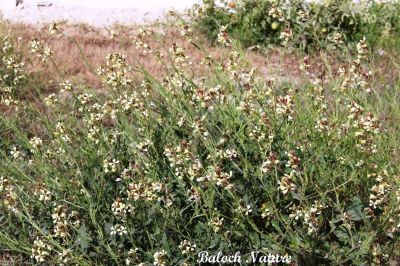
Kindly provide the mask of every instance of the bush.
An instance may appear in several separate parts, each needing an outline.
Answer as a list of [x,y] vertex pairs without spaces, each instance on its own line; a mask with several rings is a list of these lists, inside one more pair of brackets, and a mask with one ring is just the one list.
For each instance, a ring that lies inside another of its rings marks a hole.
[[247,47],[258,44],[275,45],[285,43],[290,40],[290,44],[305,49],[330,45],[335,45],[341,42],[355,42],[365,36],[372,45],[384,45],[390,38],[397,45],[399,38],[399,15],[400,6],[399,2],[378,3],[371,1],[359,3],[349,0],[320,1],[316,2],[299,0],[293,1],[267,0],[260,0],[226,1],[226,5],[217,5],[214,0],[204,0],[203,6],[198,6],[194,16],[197,28],[207,35],[211,40],[215,40],[221,25],[228,25],[228,32],[235,39],[239,40]]
[[[199,65],[207,71],[192,71],[193,65],[180,44],[174,44],[166,57],[144,45],[149,37],[144,30],[135,43],[149,55],[159,57],[160,63],[169,66],[163,78],[157,79],[139,65],[129,66],[124,56],[118,53],[110,54],[97,73],[104,83],[102,93],[64,81],[57,93],[40,95],[40,103],[23,102],[8,90],[3,92],[2,108],[19,107],[12,115],[0,115],[1,140],[0,153],[0,251],[13,252],[24,257],[27,263],[95,265],[143,264],[168,265],[194,265],[199,251],[248,254],[252,252],[288,254],[301,265],[354,265],[386,263],[399,255],[400,189],[397,150],[398,141],[386,132],[386,127],[397,135],[399,128],[380,119],[383,111],[394,117],[398,116],[399,83],[380,96],[369,81],[368,48],[365,41],[361,41],[346,65],[337,75],[327,76],[307,74],[309,82],[300,87],[291,84],[285,85],[261,78],[253,68],[249,68],[237,49],[231,48],[222,62],[216,62],[205,53],[203,63]],[[2,51],[1,74],[19,68],[22,58],[11,63],[7,58],[18,52],[5,39]],[[29,46],[31,51],[50,64],[55,61],[50,49],[34,39]],[[2,85],[17,89],[16,85],[2,75]],[[136,81],[133,71],[141,73],[142,81]],[[310,69],[306,60],[302,67],[306,73]],[[20,77],[29,83],[28,75]],[[196,73],[209,73],[204,78]]]

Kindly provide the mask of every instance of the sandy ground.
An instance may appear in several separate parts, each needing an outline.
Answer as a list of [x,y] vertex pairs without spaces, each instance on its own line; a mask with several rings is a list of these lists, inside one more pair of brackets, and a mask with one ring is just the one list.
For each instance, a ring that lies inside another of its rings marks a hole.
[[24,0],[23,4],[15,8],[15,0],[0,0],[0,9],[4,18],[14,22],[21,22],[33,24],[48,23],[55,21],[66,20],[73,23],[87,23],[93,26],[109,26],[115,23],[126,24],[130,24],[152,22],[162,18],[165,12],[172,9],[180,12],[201,1],[199,0],[105,0]]

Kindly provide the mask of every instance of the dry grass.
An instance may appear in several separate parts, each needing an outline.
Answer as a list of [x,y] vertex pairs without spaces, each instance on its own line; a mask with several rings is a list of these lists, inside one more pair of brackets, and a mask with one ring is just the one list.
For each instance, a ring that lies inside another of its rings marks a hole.
[[[32,71],[41,72],[51,86],[52,82],[67,77],[73,81],[98,88],[101,84],[98,78],[84,63],[82,55],[74,42],[67,38],[60,38],[49,33],[46,27],[40,28],[34,26],[22,24],[11,24],[11,31],[16,38],[21,37],[25,43],[35,38],[52,47],[57,63],[60,67],[61,74],[47,64],[42,64],[38,58],[28,53],[27,49],[24,49],[25,56],[30,62],[29,66]],[[164,71],[163,66],[158,63],[154,56],[144,56],[136,50],[133,41],[139,30],[139,26],[125,27],[116,27],[112,30],[118,34],[118,38],[111,38],[109,30],[90,27],[86,25],[63,25],[64,32],[78,43],[92,66],[97,67],[104,63],[106,55],[116,51],[126,55],[129,63],[135,63],[139,62],[150,72],[159,77],[163,76]],[[298,68],[301,57],[291,54],[285,54],[277,49],[262,55],[258,52],[248,51],[246,56],[251,64],[256,66],[263,74],[290,80],[298,79],[300,72]],[[150,47],[154,50],[161,50],[166,54],[168,49],[173,43],[178,42],[182,45],[186,53],[195,64],[203,59],[204,53],[188,42],[184,42],[184,38],[180,34],[180,30],[176,27],[152,26],[151,31],[155,37],[149,40]],[[199,41],[214,59],[219,61],[228,53],[227,49],[210,45],[200,36]],[[286,66],[282,72],[282,65]],[[52,77],[49,81],[48,77]]]
[[[63,23],[62,28],[64,33],[72,38],[59,37],[50,34],[46,27],[40,27],[23,24],[15,24],[7,25],[15,38],[21,37],[26,44],[33,39],[38,39],[52,48],[60,73],[51,65],[41,63],[37,57],[28,53],[28,49],[23,49],[24,57],[29,60],[28,68],[33,72],[39,73],[42,80],[46,82],[44,86],[46,91],[54,91],[61,80],[68,79],[77,84],[82,84],[96,88],[101,88],[101,83],[94,70],[105,62],[106,55],[116,51],[126,55],[128,63],[135,65],[141,64],[153,75],[160,78],[165,76],[165,66],[160,64],[154,56],[144,56],[135,47],[133,41],[139,32],[140,26],[115,26],[111,29],[101,29],[82,24],[78,25],[70,25]],[[294,52],[288,53],[286,49],[268,49],[263,51],[246,50],[246,56],[250,64],[256,67],[266,78],[272,78],[297,84],[304,81],[299,66],[304,56]],[[149,45],[154,50],[166,54],[173,43],[180,43],[185,52],[195,64],[200,62],[204,57],[204,53],[188,42],[180,34],[180,30],[177,26],[154,25],[146,28],[150,30],[154,38],[149,38]],[[334,73],[340,65],[337,55],[325,54],[323,61],[320,52],[316,52],[308,58],[314,72],[318,72],[323,76],[326,70],[326,64]],[[376,60],[374,69],[388,81],[394,81],[398,77],[398,73],[392,64],[388,64],[388,57],[382,56]],[[229,52],[226,48],[211,45],[205,38],[197,36],[197,40],[217,62],[222,62]],[[85,65],[82,54],[76,44],[78,43],[92,69]],[[198,71],[197,76],[205,69],[193,67],[194,71]],[[117,34],[116,38],[111,37],[111,31]],[[72,40],[77,40],[75,44]]]
[[0,251],[0,265],[3,266],[22,265],[27,265],[28,263],[26,259],[19,255],[12,254],[5,252]]

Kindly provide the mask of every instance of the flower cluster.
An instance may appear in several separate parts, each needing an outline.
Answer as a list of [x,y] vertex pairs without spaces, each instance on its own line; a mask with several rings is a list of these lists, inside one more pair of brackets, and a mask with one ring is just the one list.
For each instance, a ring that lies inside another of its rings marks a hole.
[[103,84],[105,86],[111,87],[114,91],[115,90],[129,86],[133,82],[129,76],[132,69],[130,65],[127,64],[125,56],[119,53],[113,53],[108,55],[107,54],[107,59],[105,64],[97,70],[98,75],[102,78]]
[[105,173],[116,173],[118,168],[119,163],[120,164],[119,160],[114,159],[110,160],[111,159],[104,159],[103,162],[103,168]]
[[227,30],[227,26],[225,25],[220,27],[219,32],[217,38],[218,43],[219,43],[227,47],[230,47],[232,44],[230,37],[228,35]]
[[54,227],[53,229],[54,237],[58,237],[59,238],[64,239],[69,236],[69,232],[72,226],[73,227],[77,228],[81,225],[80,217],[79,213],[76,211],[69,211],[67,207],[64,205],[57,205],[53,210],[53,214],[51,215],[53,220]]
[[18,110],[20,105],[20,102],[16,96],[17,91],[22,82],[26,79],[26,75],[25,64],[20,56],[17,54],[15,45],[9,36],[5,36],[1,41],[2,46],[0,53],[0,65],[4,66],[0,72],[0,102],[6,106],[11,106]]
[[1,203],[5,208],[13,213],[18,213],[17,204],[17,197],[16,188],[11,182],[11,178],[2,176],[0,176],[0,201]]
[[31,256],[37,263],[41,263],[46,261],[51,252],[51,246],[44,241],[45,240],[40,239],[37,237],[33,244],[32,250],[32,254]]
[[189,254],[194,252],[196,248],[196,244],[192,244],[191,242],[187,240],[183,240],[180,244],[179,246],[180,250],[181,248],[182,254]]
[[368,175],[371,177],[375,176],[376,183],[370,190],[371,192],[369,198],[369,206],[373,209],[375,209],[384,208],[387,203],[388,203],[389,193],[391,189],[389,185],[385,180],[388,176],[388,173],[385,171],[382,172],[377,174],[372,174]]
[[29,144],[31,145],[31,151],[32,153],[36,153],[40,149],[43,144],[43,142],[41,138],[37,137],[34,137],[29,140]]
[[141,28],[140,27],[139,32],[133,43],[136,47],[136,49],[141,50],[143,55],[151,54],[153,52],[149,44],[148,39],[148,38],[150,34],[148,31],[143,28]]
[[190,150],[191,143],[187,141],[182,141],[179,146],[174,147],[168,144],[164,149],[164,154],[168,159],[170,168],[174,169],[174,173],[179,179],[183,179],[183,178],[188,171],[186,170],[189,168],[192,175],[190,178],[194,179],[199,171],[201,171],[201,161],[196,161],[194,156]]
[[190,58],[185,54],[185,50],[177,43],[173,43],[169,51],[173,59],[176,66],[176,67],[180,68],[184,68],[188,65],[194,64],[190,61]]
[[131,199],[135,201],[149,201],[147,202],[160,201],[161,199],[161,193],[166,190],[165,189],[161,183],[148,181],[147,182],[141,181],[143,182],[134,183],[130,183],[128,187],[127,194],[129,199]]
[[350,122],[355,130],[354,135],[357,139],[357,147],[362,151],[369,154],[373,154],[377,152],[376,144],[374,144],[374,136],[380,132],[381,127],[379,122],[377,118],[370,112],[366,113],[363,107],[360,106],[357,102],[353,101],[349,106],[350,112],[349,118]]
[[29,42],[29,50],[32,54],[36,54],[41,60],[44,64],[45,63],[52,59],[51,58],[53,55],[53,53],[50,47],[48,46],[43,46],[41,42],[42,41],[36,40],[38,39],[34,39]]
[[290,211],[289,217],[293,219],[297,224],[303,223],[307,228],[307,234],[312,235],[316,234],[317,233],[319,228],[322,224],[322,211],[324,207],[320,202],[316,201],[308,207],[303,208],[300,206],[291,206],[290,209],[291,213]]
[[288,94],[289,95],[282,96],[278,96],[276,99],[276,110],[277,114],[285,116],[289,121],[293,120],[293,116],[295,113],[295,105],[292,96]]

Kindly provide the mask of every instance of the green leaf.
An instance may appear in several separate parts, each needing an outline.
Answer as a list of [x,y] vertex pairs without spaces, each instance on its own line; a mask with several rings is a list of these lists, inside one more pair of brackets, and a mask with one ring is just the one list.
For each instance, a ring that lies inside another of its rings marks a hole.
[[349,215],[351,220],[356,221],[364,220],[365,216],[363,212],[364,205],[358,197],[354,197],[352,202],[346,209],[347,214]]
[[89,247],[87,235],[87,229],[85,225],[86,224],[83,224],[78,231],[77,243],[80,247],[82,250],[86,250]]

